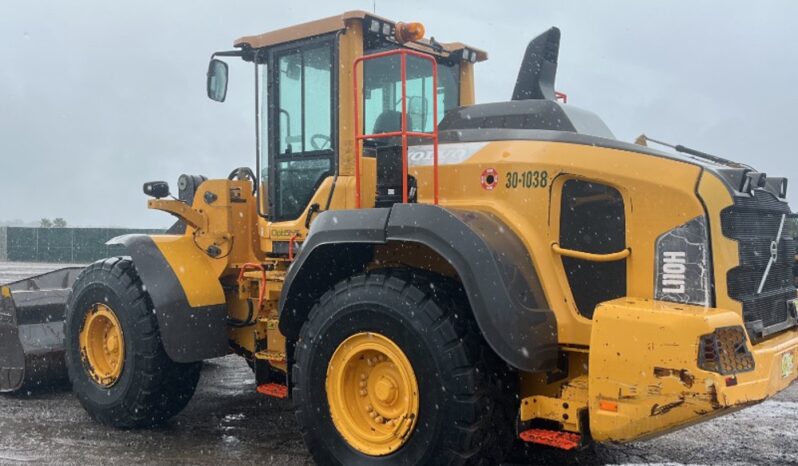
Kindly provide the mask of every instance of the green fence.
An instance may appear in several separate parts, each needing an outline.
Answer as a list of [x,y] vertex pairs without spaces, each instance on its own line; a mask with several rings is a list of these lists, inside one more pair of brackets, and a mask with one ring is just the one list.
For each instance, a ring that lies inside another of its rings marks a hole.
[[120,235],[136,233],[154,234],[163,233],[163,230],[125,229],[117,228],[39,228],[17,227],[0,227],[0,261],[37,262],[70,263],[88,263],[106,257],[124,254],[123,248],[118,245],[109,246],[105,245],[106,241]]

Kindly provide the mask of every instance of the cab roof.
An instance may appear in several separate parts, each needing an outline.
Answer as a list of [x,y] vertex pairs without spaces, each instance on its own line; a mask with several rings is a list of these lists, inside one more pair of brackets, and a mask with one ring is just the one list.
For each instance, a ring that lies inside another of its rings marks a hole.
[[[346,21],[353,19],[359,20],[374,19],[395,26],[396,22],[361,10],[353,10],[342,14],[300,24],[256,35],[241,37],[234,42],[234,47],[247,48],[258,48],[267,47],[341,30],[346,29]],[[466,49],[475,52],[477,62],[487,60],[488,56],[486,52],[458,42],[439,43],[445,52],[451,53]],[[425,38],[415,42],[426,46],[430,46],[430,41]]]

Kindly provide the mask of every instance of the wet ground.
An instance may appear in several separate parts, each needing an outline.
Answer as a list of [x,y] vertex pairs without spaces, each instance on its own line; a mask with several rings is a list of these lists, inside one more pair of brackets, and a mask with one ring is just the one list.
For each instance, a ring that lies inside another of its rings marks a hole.
[[0,396],[0,462],[28,462],[50,464],[208,464],[250,464],[301,465],[310,463],[298,433],[289,402],[267,398],[255,392],[252,372],[242,359],[234,356],[206,362],[197,392],[187,408],[163,427],[146,430],[122,431],[102,426],[92,421],[66,387],[12,396]]
[[[270,399],[254,392],[254,379],[248,366],[238,357],[230,356],[206,363],[197,392],[187,408],[163,427],[149,430],[121,431],[99,425],[89,418],[66,386],[13,396],[0,395],[0,463],[87,464],[194,464],[200,465],[247,464],[301,465],[311,463],[298,432],[289,401]],[[748,409],[650,441],[621,446],[598,446],[575,454],[546,450],[537,451],[529,460],[530,464],[782,464],[798,464],[798,386],[794,386],[773,399]]]
[[[102,426],[92,421],[66,386],[15,395],[0,395],[0,464],[26,463],[41,464],[191,464],[195,465],[246,464],[301,465],[311,463],[297,429],[290,401],[270,399],[254,392],[254,376],[244,361],[234,356],[206,362],[196,394],[186,409],[164,426],[151,430],[122,431]],[[548,465],[647,464],[798,464],[798,385],[794,385],[783,393],[759,405],[646,442],[620,446],[596,446],[577,453],[561,453],[550,449],[536,450],[526,463]],[[10,280],[2,271],[14,268],[0,262],[0,283]]]

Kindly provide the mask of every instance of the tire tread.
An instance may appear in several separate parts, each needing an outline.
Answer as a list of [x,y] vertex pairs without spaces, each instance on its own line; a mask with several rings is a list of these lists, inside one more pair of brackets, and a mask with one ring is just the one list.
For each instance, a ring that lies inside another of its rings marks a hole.
[[389,269],[358,275],[339,282],[320,298],[310,312],[297,340],[292,376],[294,383],[292,392],[301,433],[315,460],[320,464],[329,464],[331,460],[329,453],[318,448],[304,413],[313,407],[305,406],[307,392],[301,384],[303,364],[311,350],[304,342],[310,341],[319,333],[324,314],[334,312],[336,297],[353,292],[360,287],[381,289],[386,293],[397,293],[416,310],[412,319],[417,319],[440,348],[444,370],[444,389],[453,393],[448,414],[444,414],[448,428],[455,431],[442,437],[444,441],[434,460],[435,464],[498,464],[512,442],[513,403],[506,399],[512,395],[512,377],[506,364],[487,346],[468,310],[468,301],[459,283],[435,274],[407,269]]
[[160,340],[157,319],[153,311],[153,305],[131,259],[127,257],[114,257],[94,262],[82,272],[75,284],[67,305],[67,328],[79,328],[69,324],[72,319],[82,319],[84,314],[76,307],[80,294],[90,286],[101,285],[115,292],[124,304],[123,309],[113,309],[116,313],[127,312],[130,324],[125,330],[126,337],[134,339],[134,365],[135,390],[127,392],[119,403],[103,407],[91,399],[92,394],[78,389],[77,378],[87,378],[81,361],[69,355],[76,350],[70,346],[77,345],[77,335],[67,334],[67,362],[69,375],[81,403],[93,418],[104,424],[122,428],[133,428],[150,427],[164,422],[182,410],[191,398],[198,382],[202,362],[185,364],[174,362],[167,355]]

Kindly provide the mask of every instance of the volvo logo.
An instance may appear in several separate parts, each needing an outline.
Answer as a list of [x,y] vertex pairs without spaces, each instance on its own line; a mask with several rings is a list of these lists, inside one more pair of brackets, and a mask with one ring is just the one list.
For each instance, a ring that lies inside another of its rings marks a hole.
[[784,225],[787,214],[783,214],[780,223],[776,237],[770,244],[770,257],[756,293],[761,294],[768,276],[773,265],[778,260],[778,245],[781,240]]
[[771,242],[770,249],[771,257],[771,261],[775,261],[777,260],[778,246],[778,242],[774,240],[774,241]]

